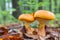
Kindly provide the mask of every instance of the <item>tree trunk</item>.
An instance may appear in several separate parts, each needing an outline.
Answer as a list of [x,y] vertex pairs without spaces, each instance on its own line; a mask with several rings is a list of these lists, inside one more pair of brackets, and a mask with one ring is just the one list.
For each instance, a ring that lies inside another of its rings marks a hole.
[[50,12],[51,10],[51,0],[49,0],[49,4],[50,2],[49,7]]
[[0,0],[0,10],[5,10],[5,0]]
[[57,0],[54,0],[55,4],[55,13],[57,13]]
[[[43,9],[42,5],[41,7],[40,5],[39,10]],[[37,0],[40,2],[42,2],[42,0]]]
[[16,11],[15,10],[12,14],[15,18],[19,18],[17,17],[21,14],[20,9],[20,8],[17,2],[20,0],[12,0],[12,5],[14,9],[15,7]]

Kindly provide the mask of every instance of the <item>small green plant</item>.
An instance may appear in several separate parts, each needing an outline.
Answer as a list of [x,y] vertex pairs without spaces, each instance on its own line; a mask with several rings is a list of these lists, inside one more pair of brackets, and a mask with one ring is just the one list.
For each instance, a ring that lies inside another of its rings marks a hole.
[[4,11],[0,10],[0,24],[12,23],[17,22],[19,21],[13,17],[10,13],[10,11]]
[[[20,9],[22,12],[23,13],[31,13],[36,11],[40,8],[38,7],[46,7],[44,6],[51,4],[45,1],[40,2],[37,0],[29,0],[31,1],[27,0],[19,0],[18,3],[20,5]],[[47,10],[49,8],[44,8],[42,9]]]
[[37,11],[39,6],[38,5],[38,1],[37,0],[33,0],[27,1],[29,0],[22,0],[24,1],[20,0],[18,3],[20,6],[20,10],[21,8],[22,13],[31,13]]

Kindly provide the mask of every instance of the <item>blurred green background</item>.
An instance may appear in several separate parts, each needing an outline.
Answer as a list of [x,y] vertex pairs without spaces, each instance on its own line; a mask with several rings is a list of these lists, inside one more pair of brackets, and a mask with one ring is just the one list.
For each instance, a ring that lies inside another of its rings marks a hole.
[[[19,15],[23,13],[25,14],[28,13],[26,14],[32,13],[36,12],[35,11],[43,9],[43,10],[47,10],[52,12],[56,15],[56,19],[59,23],[60,21],[60,0],[0,0],[0,24],[5,24],[10,23],[8,24],[13,23],[19,22],[18,17]],[[54,21],[50,21],[49,24],[53,24],[53,25],[57,26],[57,24],[55,25],[54,23],[55,19]],[[34,24],[35,24],[35,23],[34,22]]]

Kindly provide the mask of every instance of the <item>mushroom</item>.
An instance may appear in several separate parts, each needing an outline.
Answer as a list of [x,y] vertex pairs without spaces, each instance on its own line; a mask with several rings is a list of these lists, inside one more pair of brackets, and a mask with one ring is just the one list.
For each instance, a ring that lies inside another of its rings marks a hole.
[[28,34],[33,34],[31,33],[35,30],[32,28],[31,28],[29,24],[34,21],[34,18],[32,14],[24,14],[20,15],[18,19],[22,21],[23,21],[24,25],[25,25],[26,31]]
[[39,10],[35,12],[34,17],[37,21],[38,20],[39,23],[38,28],[39,33],[38,33],[41,37],[45,37],[46,36],[45,27],[46,23],[50,20],[56,19],[55,18],[55,16],[52,12],[44,10]]

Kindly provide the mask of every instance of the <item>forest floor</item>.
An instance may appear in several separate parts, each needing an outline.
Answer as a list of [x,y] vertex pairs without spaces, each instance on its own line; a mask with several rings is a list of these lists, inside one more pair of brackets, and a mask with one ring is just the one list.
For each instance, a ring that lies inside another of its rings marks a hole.
[[[25,31],[27,30],[23,27],[23,25],[21,25],[20,23],[14,23],[14,24],[10,24],[10,25],[7,24],[7,25],[3,26],[0,25],[0,33],[1,33],[1,30],[3,30],[4,31],[5,29],[1,28],[1,27],[6,27],[7,28],[7,30],[9,33],[12,33],[15,32],[16,33],[17,32],[17,33],[20,33],[23,36],[21,37],[23,40],[41,40],[41,39],[40,39],[41,37],[39,38],[39,36],[38,36],[38,31],[33,32],[35,33],[35,35],[33,34],[33,35],[27,35],[25,34],[26,32]],[[46,31],[46,36],[42,38],[42,40],[60,40],[60,27],[53,27],[51,25],[46,25],[46,28],[45,28],[46,29],[45,31]],[[57,21],[55,21],[56,24],[59,24],[59,26],[60,26],[59,22],[60,23],[60,22]],[[37,27],[36,30],[38,30]],[[2,35],[2,34],[0,34],[0,35]],[[48,26],[50,26],[48,27]],[[0,36],[1,37],[1,36]],[[31,37],[32,36],[32,37]]]

